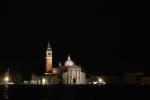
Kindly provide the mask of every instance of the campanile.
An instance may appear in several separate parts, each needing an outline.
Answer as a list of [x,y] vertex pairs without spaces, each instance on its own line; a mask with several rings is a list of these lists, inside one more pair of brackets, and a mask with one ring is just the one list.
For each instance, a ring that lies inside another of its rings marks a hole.
[[46,52],[46,67],[45,74],[51,73],[52,71],[52,51],[49,41],[48,44]]

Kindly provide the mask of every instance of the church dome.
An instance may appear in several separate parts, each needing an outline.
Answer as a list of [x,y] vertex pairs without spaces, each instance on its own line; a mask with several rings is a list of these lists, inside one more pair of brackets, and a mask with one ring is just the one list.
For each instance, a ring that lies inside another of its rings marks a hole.
[[69,55],[68,58],[66,62],[65,61],[65,66],[73,66],[74,64],[74,63],[71,59]]

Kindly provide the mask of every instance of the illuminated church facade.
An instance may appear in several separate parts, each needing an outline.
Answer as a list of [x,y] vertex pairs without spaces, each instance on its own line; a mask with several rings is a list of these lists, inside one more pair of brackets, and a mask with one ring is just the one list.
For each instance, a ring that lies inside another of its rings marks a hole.
[[81,67],[76,65],[74,61],[72,61],[70,55],[68,55],[68,57],[66,61],[65,61],[63,66],[60,62],[58,67],[53,67],[52,61],[53,62],[52,50],[50,44],[49,42],[46,50],[46,58],[45,56],[46,66],[44,75],[41,76],[37,75],[32,75],[32,79],[31,80],[32,84],[85,84],[87,83],[86,79],[86,75],[83,71]]

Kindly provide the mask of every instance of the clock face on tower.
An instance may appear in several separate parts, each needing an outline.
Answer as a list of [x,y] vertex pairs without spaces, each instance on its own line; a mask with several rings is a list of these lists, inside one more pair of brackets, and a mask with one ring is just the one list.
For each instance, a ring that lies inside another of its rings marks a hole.
[[51,56],[51,52],[48,52],[48,56]]

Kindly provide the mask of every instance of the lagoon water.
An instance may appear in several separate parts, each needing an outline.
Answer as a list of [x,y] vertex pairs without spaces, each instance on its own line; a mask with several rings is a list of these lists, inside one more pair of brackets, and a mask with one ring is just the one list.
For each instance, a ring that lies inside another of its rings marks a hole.
[[1,85],[0,88],[0,100],[102,100],[100,99],[106,100],[110,98],[114,100],[131,99],[136,99],[140,97],[142,99],[150,98],[150,86],[134,85],[107,85],[103,86],[93,85],[44,85],[46,86],[40,85],[8,85],[10,86],[5,85]]

